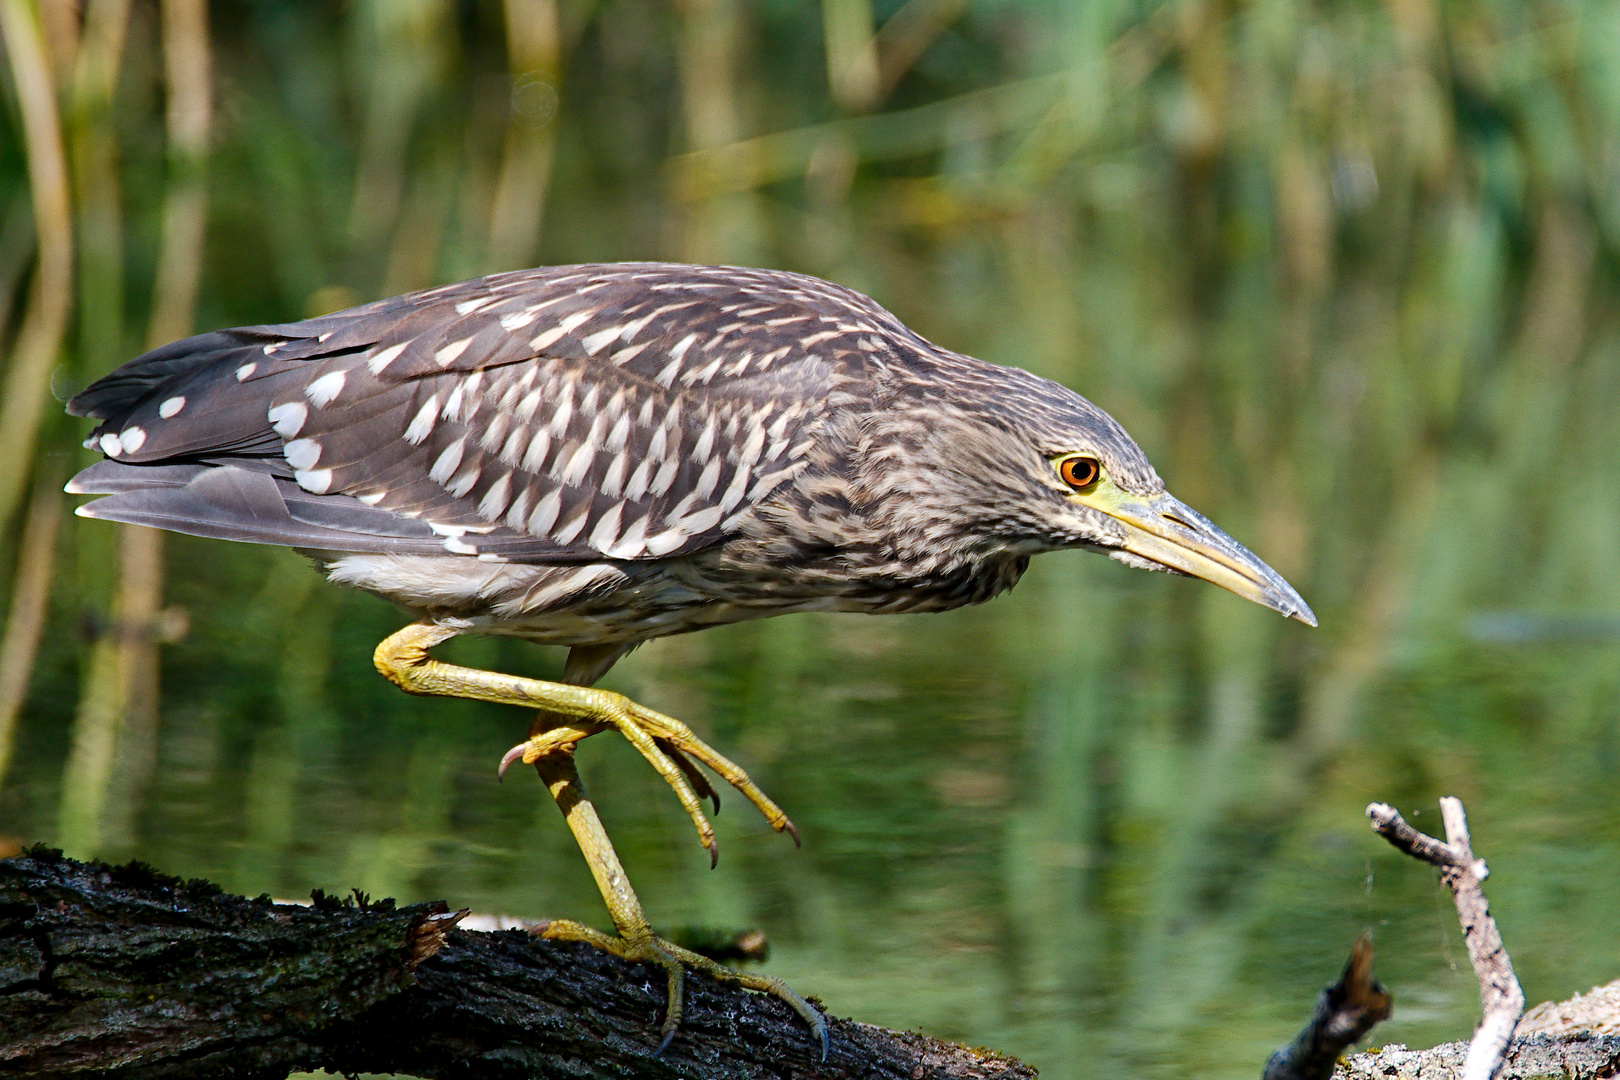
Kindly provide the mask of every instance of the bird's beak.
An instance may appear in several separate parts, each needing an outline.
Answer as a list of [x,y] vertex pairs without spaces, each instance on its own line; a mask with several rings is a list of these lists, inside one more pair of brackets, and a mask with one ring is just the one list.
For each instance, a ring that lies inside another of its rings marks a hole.
[[1154,496],[1140,496],[1125,491],[1104,477],[1092,491],[1070,495],[1071,499],[1105,513],[1125,526],[1124,551],[1186,575],[1200,578],[1315,628],[1317,619],[1303,599],[1279,574],[1203,516],[1165,492]]

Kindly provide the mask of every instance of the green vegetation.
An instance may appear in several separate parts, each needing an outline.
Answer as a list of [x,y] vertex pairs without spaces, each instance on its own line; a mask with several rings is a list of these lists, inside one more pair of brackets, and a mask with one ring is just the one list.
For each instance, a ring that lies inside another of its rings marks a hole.
[[[606,738],[584,750],[586,777],[655,921],[768,929],[774,970],[841,1013],[984,1044],[1029,1058],[1048,1076],[1254,1076],[1369,925],[1397,1017],[1377,1037],[1417,1044],[1466,1035],[1477,1011],[1472,978],[1439,887],[1366,831],[1360,809],[1375,798],[1426,812],[1441,793],[1465,799],[1498,917],[1532,1003],[1620,976],[1620,784],[1620,278],[1620,6],[1615,0],[1073,3],[990,0],[675,0],[353,0],[348,4],[95,0],[0,0],[6,62],[0,172],[0,833],[286,896],[319,887],[600,921],[600,903],[556,811],[525,775],[494,786],[494,761],[527,730],[522,715],[472,703],[405,699],[371,672],[369,650],[400,621],[382,602],[323,586],[294,553],[128,533],[71,517],[59,483],[92,456],[58,401],[147,345],[211,326],[287,320],[434,283],[543,262],[661,258],[773,265],[862,288],[940,345],[1060,378],[1113,412],[1144,445],[1177,495],[1221,524],[1295,583],[1322,620],[1312,632],[1199,583],[1141,574],[1084,554],[1047,555],[1012,597],[946,617],[790,617],[648,645],[608,681],[685,720],[751,770],[802,827],[802,852],[729,807],[712,875],[660,779]],[[559,661],[536,648],[488,640],[454,643],[462,661],[544,674]]]

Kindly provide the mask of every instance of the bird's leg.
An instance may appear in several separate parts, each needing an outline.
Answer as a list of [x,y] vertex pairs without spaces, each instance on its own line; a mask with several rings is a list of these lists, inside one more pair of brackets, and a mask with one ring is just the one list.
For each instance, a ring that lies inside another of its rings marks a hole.
[[[379,671],[402,689],[415,694],[451,696],[538,708],[557,715],[559,722],[511,750],[503,761],[503,767],[519,757],[531,764],[544,754],[611,727],[617,730],[663,775],[692,819],[704,848],[715,861],[718,847],[686,768],[672,759],[677,755],[697,760],[731,784],[753,803],[774,830],[787,833],[798,843],[797,831],[783,811],[759,789],[741,768],[697,738],[683,723],[640,705],[618,693],[582,686],[543,681],[447,664],[430,657],[428,649],[456,635],[458,630],[426,622],[409,625],[380,644],[373,657]],[[714,791],[704,783],[704,793],[712,797]]]
[[778,978],[736,972],[708,958],[654,935],[595,809],[584,794],[571,747],[546,753],[533,763],[555,799],[587,861],[619,934],[618,938],[570,920],[548,920],[540,934],[550,940],[581,941],[628,960],[658,964],[667,972],[668,997],[660,1050],[668,1044],[682,1017],[685,967],[691,967],[782,999],[804,1018],[821,1044],[824,1060],[827,1042],[826,1023],[817,1010]]
[[714,860],[718,850],[697,793],[719,800],[689,758],[708,766],[744,794],[776,829],[799,839],[789,819],[740,768],[698,739],[685,725],[612,692],[461,667],[432,659],[427,650],[457,634],[456,629],[420,622],[404,628],[379,645],[373,658],[380,673],[413,694],[452,696],[541,709],[528,740],[507,753],[501,768],[518,758],[535,765],[554,796],[589,865],[620,936],[616,938],[568,920],[551,921],[543,933],[547,938],[585,941],[624,958],[657,963],[669,972],[669,1007],[663,1027],[666,1043],[681,1019],[683,964],[780,997],[804,1017],[826,1052],[826,1024],[816,1010],[778,979],[736,972],[654,935],[599,819],[580,784],[572,752],[579,741],[609,728],[617,729],[665,777],[698,829],[700,841]]

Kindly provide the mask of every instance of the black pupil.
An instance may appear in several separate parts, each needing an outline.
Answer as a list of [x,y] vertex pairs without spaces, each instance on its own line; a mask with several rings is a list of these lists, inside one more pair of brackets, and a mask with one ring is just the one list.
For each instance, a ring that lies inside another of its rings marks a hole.
[[1070,483],[1076,486],[1084,486],[1090,483],[1096,473],[1095,463],[1085,459],[1074,459],[1067,463],[1068,479]]

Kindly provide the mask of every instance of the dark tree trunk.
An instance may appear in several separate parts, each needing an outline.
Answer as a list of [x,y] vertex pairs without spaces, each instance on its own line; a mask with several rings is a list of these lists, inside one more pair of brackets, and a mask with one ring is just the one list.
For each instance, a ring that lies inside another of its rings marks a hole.
[[233,896],[206,882],[180,882],[138,864],[116,868],[75,862],[53,852],[36,850],[0,863],[0,1075],[158,1077],[283,1077],[290,1071],[397,1072],[426,1077],[619,1078],[967,1078],[1032,1079],[1035,1071],[1013,1059],[829,1016],[831,1050],[824,1064],[802,1020],[780,1001],[696,975],[688,977],[686,1015],[672,1045],[655,1057],[665,988],[663,971],[618,960],[588,946],[547,942],[520,931],[480,933],[459,930],[444,904],[405,906],[321,897],[310,909]]

